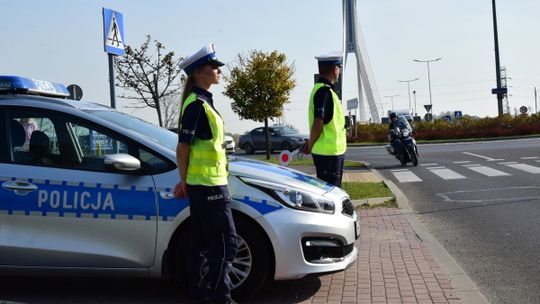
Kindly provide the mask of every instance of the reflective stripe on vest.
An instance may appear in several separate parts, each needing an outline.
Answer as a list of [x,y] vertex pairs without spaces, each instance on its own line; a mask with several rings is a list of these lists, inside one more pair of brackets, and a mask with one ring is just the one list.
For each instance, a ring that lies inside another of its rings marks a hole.
[[332,118],[328,123],[323,125],[322,131],[319,137],[314,144],[311,153],[319,155],[341,155],[345,153],[346,149],[346,137],[345,120],[340,100],[336,93],[327,85],[323,83],[316,83],[310,95],[309,112],[309,116],[308,118],[310,131],[312,128],[314,117],[314,97],[316,92],[320,89],[325,86],[329,87],[332,96],[333,106],[333,114]]
[[[227,185],[227,157],[223,146],[224,140],[224,134],[223,121],[220,116],[207,102],[202,101],[203,108],[207,116],[212,134],[212,138],[207,140],[200,139],[196,137],[190,146],[189,162],[187,172],[186,183],[192,185],[204,185],[208,186]],[[191,93],[184,102],[182,108],[182,114],[188,105],[197,100],[197,93]]]

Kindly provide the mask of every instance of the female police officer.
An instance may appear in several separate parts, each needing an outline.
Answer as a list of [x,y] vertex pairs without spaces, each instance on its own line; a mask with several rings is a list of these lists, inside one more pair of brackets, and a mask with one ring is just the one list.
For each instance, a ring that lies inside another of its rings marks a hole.
[[[217,60],[214,45],[210,44],[185,59],[179,64],[188,76],[184,86],[179,127],[179,142],[176,149],[180,180],[174,189],[175,197],[189,197],[191,219],[188,261],[188,283],[192,296],[213,303],[234,303],[230,295],[231,284],[228,275],[237,249],[236,234],[230,206],[230,198],[227,186],[227,161],[224,146],[224,132],[223,121],[213,104],[212,94],[208,90],[212,84],[218,84],[221,76],[220,67],[225,64]],[[206,260],[208,272],[202,271]]]

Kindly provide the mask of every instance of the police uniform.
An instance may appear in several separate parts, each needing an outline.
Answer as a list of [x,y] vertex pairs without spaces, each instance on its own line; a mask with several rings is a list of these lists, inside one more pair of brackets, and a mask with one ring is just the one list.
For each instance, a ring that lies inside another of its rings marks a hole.
[[[346,135],[345,120],[342,107],[341,102],[335,91],[334,86],[331,82],[323,77],[319,77],[312,90],[310,97],[308,122],[310,131],[313,125],[313,121],[317,118],[323,119],[323,128],[321,133],[313,145],[311,151],[318,178],[337,186],[341,186],[344,160],[344,156],[346,149]],[[315,57],[318,61],[319,65],[342,65],[342,58],[341,54],[331,53],[324,55]]]
[[[229,274],[237,249],[237,238],[230,205],[230,197],[227,185],[227,160],[223,144],[224,140],[224,133],[223,122],[220,115],[214,107],[211,93],[199,87],[193,87],[190,93],[182,104],[179,128],[179,143],[189,143],[190,149],[186,180],[187,195],[190,202],[191,223],[190,228],[190,238],[188,252],[188,270],[190,291],[194,297],[207,299],[212,303],[229,303],[233,302],[230,295],[231,284]],[[214,46],[210,44],[181,62],[180,66],[189,76],[199,67],[205,64],[211,64],[220,66],[225,65],[216,59]]]

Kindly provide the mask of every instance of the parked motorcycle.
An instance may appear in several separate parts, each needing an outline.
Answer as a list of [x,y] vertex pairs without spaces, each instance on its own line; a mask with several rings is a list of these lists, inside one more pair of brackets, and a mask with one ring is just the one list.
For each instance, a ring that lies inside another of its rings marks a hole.
[[390,130],[389,139],[392,144],[386,145],[386,149],[389,154],[393,155],[400,161],[401,165],[405,165],[410,161],[414,166],[418,166],[418,151],[415,139],[412,136],[413,130],[411,126],[408,122],[404,117],[399,117],[395,124],[394,128]]

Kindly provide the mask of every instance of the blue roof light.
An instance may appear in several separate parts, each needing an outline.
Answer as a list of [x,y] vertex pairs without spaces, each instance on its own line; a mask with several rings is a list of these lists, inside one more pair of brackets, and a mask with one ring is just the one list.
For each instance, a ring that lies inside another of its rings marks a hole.
[[38,80],[17,76],[0,76],[0,94],[4,92],[12,92],[34,94],[46,96],[61,97],[69,97],[69,92],[63,84],[54,83],[46,81]]

